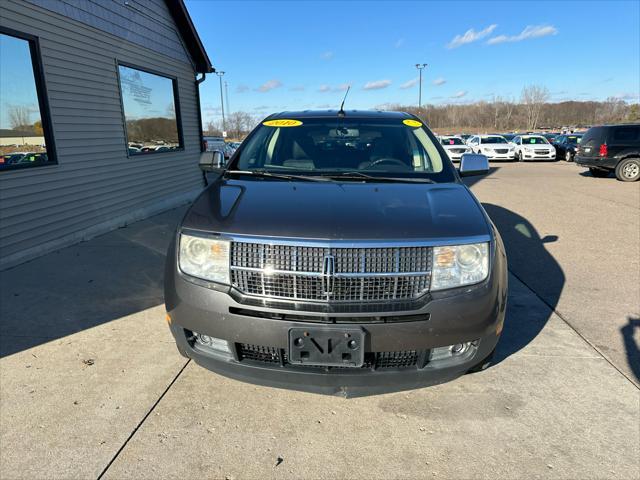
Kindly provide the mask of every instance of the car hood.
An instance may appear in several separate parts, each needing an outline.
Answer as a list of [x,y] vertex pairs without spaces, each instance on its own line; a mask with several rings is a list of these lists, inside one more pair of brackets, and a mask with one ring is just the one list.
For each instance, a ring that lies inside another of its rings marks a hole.
[[210,232],[275,237],[338,240],[437,240],[445,240],[476,236],[488,236],[491,231],[483,209],[463,184],[366,183],[358,182],[292,182],[267,179],[218,179],[201,193],[183,220],[183,228]]

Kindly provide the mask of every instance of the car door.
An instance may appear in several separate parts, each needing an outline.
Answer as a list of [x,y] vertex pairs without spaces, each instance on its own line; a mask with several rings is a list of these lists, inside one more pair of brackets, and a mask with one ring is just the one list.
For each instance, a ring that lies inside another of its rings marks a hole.
[[512,143],[515,145],[514,152],[514,157],[516,157],[520,150],[521,141],[521,137],[520,136],[516,136],[512,139]]
[[563,157],[563,159],[566,152],[566,137],[563,135],[559,135],[561,136],[556,137],[555,141],[553,144],[556,150],[556,154],[558,158]]

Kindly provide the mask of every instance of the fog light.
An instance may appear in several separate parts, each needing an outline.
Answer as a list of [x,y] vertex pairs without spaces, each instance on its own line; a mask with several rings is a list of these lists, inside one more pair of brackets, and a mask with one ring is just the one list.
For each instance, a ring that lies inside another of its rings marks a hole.
[[472,347],[476,347],[478,341],[468,342],[441,347],[432,348],[429,361],[443,360],[450,359],[454,357],[461,357],[468,352]]
[[231,353],[229,346],[227,341],[225,340],[210,336],[193,332],[195,339],[196,344],[206,348],[220,352],[227,353]]

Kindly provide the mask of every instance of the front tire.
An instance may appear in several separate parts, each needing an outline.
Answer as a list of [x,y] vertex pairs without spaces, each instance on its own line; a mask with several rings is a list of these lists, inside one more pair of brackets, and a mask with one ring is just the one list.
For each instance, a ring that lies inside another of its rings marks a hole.
[[522,152],[518,152],[517,158],[519,162],[524,162],[524,158]]
[[640,180],[640,158],[628,158],[619,162],[615,169],[615,175],[618,180],[625,182],[632,182]]
[[573,161],[571,152],[567,150],[566,152],[565,150],[565,161],[570,162],[572,162]]
[[608,177],[610,172],[608,170],[604,170],[597,168],[589,168],[589,170],[592,175],[593,176],[597,178],[604,178]]

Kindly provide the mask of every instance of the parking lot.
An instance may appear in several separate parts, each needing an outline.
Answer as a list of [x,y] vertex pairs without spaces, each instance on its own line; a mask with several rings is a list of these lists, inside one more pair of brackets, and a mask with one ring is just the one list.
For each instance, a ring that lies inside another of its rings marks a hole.
[[5,478],[348,478],[638,478],[640,466],[640,267],[638,251],[640,228],[640,184],[594,177],[570,163],[495,163],[487,177],[471,177],[468,183],[502,233],[509,257],[510,287],[507,318],[494,365],[486,371],[431,388],[355,399],[323,396],[243,384],[211,373],[179,356],[164,320],[162,284],[164,252],[183,209],[174,210],[2,272],[0,286],[0,393],[0,477]]

